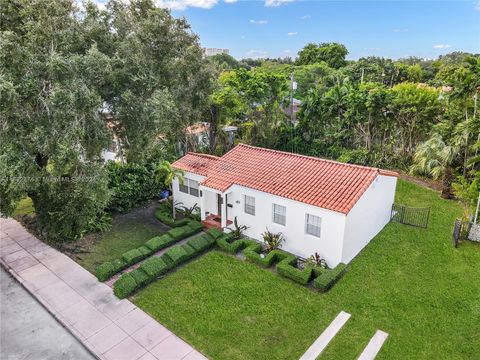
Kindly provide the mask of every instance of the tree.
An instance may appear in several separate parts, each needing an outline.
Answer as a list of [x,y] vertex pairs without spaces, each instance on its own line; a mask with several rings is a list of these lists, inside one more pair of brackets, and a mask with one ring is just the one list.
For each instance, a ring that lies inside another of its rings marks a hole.
[[347,48],[343,44],[335,43],[322,43],[318,44],[312,43],[308,43],[303,49],[299,51],[298,56],[296,63],[298,65],[305,65],[323,62],[325,62],[329,67],[337,69],[346,65],[345,57],[348,53]]
[[[173,192],[172,186],[174,178],[177,178],[179,182],[183,185],[185,180],[184,179],[184,170],[177,169],[171,166],[170,162],[165,160],[160,163],[157,167],[155,171],[157,177],[159,181],[163,181],[163,184],[169,189],[172,194]],[[173,204],[172,209],[172,218],[175,219],[176,217],[175,208],[175,204]]]
[[446,199],[452,198],[452,182],[454,178],[454,166],[459,154],[459,147],[446,145],[440,135],[435,133],[431,138],[417,147],[414,157],[411,172],[431,176],[435,179],[439,179],[442,178],[442,191],[441,196]]

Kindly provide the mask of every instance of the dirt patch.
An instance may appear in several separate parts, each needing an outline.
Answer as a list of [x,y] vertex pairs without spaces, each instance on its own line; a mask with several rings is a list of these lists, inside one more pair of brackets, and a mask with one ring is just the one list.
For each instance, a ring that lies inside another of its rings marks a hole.
[[404,180],[406,180],[413,183],[423,187],[428,188],[435,191],[439,191],[439,193],[442,189],[442,183],[439,181],[427,178],[413,176],[405,173],[399,172],[399,177]]

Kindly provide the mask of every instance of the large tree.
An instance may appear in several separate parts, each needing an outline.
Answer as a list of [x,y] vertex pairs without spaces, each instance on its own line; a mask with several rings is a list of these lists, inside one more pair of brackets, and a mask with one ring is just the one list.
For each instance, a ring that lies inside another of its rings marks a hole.
[[296,63],[298,65],[304,65],[313,64],[317,63],[324,62],[329,66],[333,68],[337,69],[346,65],[345,57],[348,53],[347,48],[342,44],[331,42],[333,43],[322,43],[318,44],[312,43],[307,44],[303,49],[299,51],[298,56]]

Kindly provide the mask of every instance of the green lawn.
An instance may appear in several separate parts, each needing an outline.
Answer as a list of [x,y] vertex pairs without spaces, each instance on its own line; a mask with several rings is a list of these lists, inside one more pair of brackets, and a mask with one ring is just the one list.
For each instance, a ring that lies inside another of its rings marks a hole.
[[95,273],[96,267],[104,262],[119,258],[126,251],[139,247],[151,238],[161,234],[169,229],[153,217],[153,212],[146,209],[138,209],[131,213],[114,217],[111,230],[99,233],[90,234],[79,240],[77,244],[88,251],[74,256],[73,256],[76,261],[90,272]]
[[356,359],[378,328],[391,334],[376,359],[478,359],[480,346],[480,245],[465,242],[457,250],[451,246],[451,232],[454,218],[462,213],[457,203],[440,199],[437,193],[400,180],[397,189],[397,202],[414,206],[432,206],[429,228],[425,230],[394,223],[388,225],[351,264],[349,270],[342,280],[327,294],[321,294],[296,284],[268,270],[216,251],[211,252],[144,289],[134,299],[136,304],[212,359],[297,359],[342,309],[350,313],[352,317],[322,355],[322,359]]

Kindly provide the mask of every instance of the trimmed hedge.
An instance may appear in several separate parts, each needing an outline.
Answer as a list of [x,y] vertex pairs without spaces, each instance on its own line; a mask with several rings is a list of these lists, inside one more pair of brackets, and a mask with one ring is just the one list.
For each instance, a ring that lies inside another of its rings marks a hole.
[[323,292],[327,291],[334,286],[337,281],[341,278],[346,271],[347,265],[343,263],[339,263],[334,269],[325,270],[313,281],[313,286]]
[[123,255],[122,253],[122,258],[127,264],[132,265],[140,261],[145,257],[140,251],[138,248],[127,251]]
[[145,258],[153,254],[153,251],[148,247],[144,245],[144,246],[139,247],[138,249],[143,256]]
[[203,228],[203,224],[201,222],[193,220],[192,220],[188,222],[188,226],[191,228],[196,232],[198,232],[202,230]]
[[214,238],[214,239],[218,239],[219,238],[223,235],[224,235],[223,231],[220,230],[216,228],[211,228],[205,232]]
[[256,242],[252,240],[246,239],[242,239],[236,240],[230,243],[231,236],[227,234],[223,234],[222,236],[217,239],[216,238],[216,243],[220,248],[221,249],[229,253],[235,254],[251,245],[256,244]]
[[136,281],[133,276],[129,273],[124,273],[113,285],[113,291],[116,296],[121,299],[125,298],[126,297],[132,293],[138,288],[137,285]]
[[188,245],[194,249],[199,252],[204,251],[214,245],[215,241],[214,239],[206,234],[202,234],[204,235],[194,237],[187,242]]
[[186,218],[174,220],[173,221],[172,214],[170,214],[168,210],[164,209],[163,207],[159,207],[155,212],[154,215],[158,220],[167,225],[171,227],[180,227],[185,225],[191,220],[187,218]]
[[188,254],[185,249],[181,246],[175,246],[170,249],[163,255],[165,255],[170,258],[170,259],[174,265],[178,265],[179,264],[188,258]]
[[133,270],[130,273],[130,275],[134,278],[138,288],[142,286],[144,286],[148,284],[152,278],[143,271],[142,269],[138,268]]
[[298,283],[306,286],[312,277],[313,271],[312,266],[308,266],[301,270],[295,267],[297,260],[293,255],[291,258],[287,258],[283,260],[277,264],[276,269],[279,274],[292,280]]
[[96,275],[98,280],[102,282],[107,280],[115,274],[129,266],[128,265],[127,263],[121,259],[116,259],[109,262],[106,262],[100,265],[96,268]]
[[156,256],[146,260],[145,262],[141,264],[139,268],[145,272],[149,277],[154,278],[155,278],[164,273],[168,271],[170,267],[164,260],[162,257],[161,257]]
[[176,242],[176,240],[171,237],[168,233],[155,237],[146,242],[145,245],[149,248],[154,252],[156,252],[163,249],[163,248],[167,247]]
[[188,235],[185,228],[183,227],[179,227],[171,229],[166,233],[170,236],[177,241],[184,238],[188,236]]

